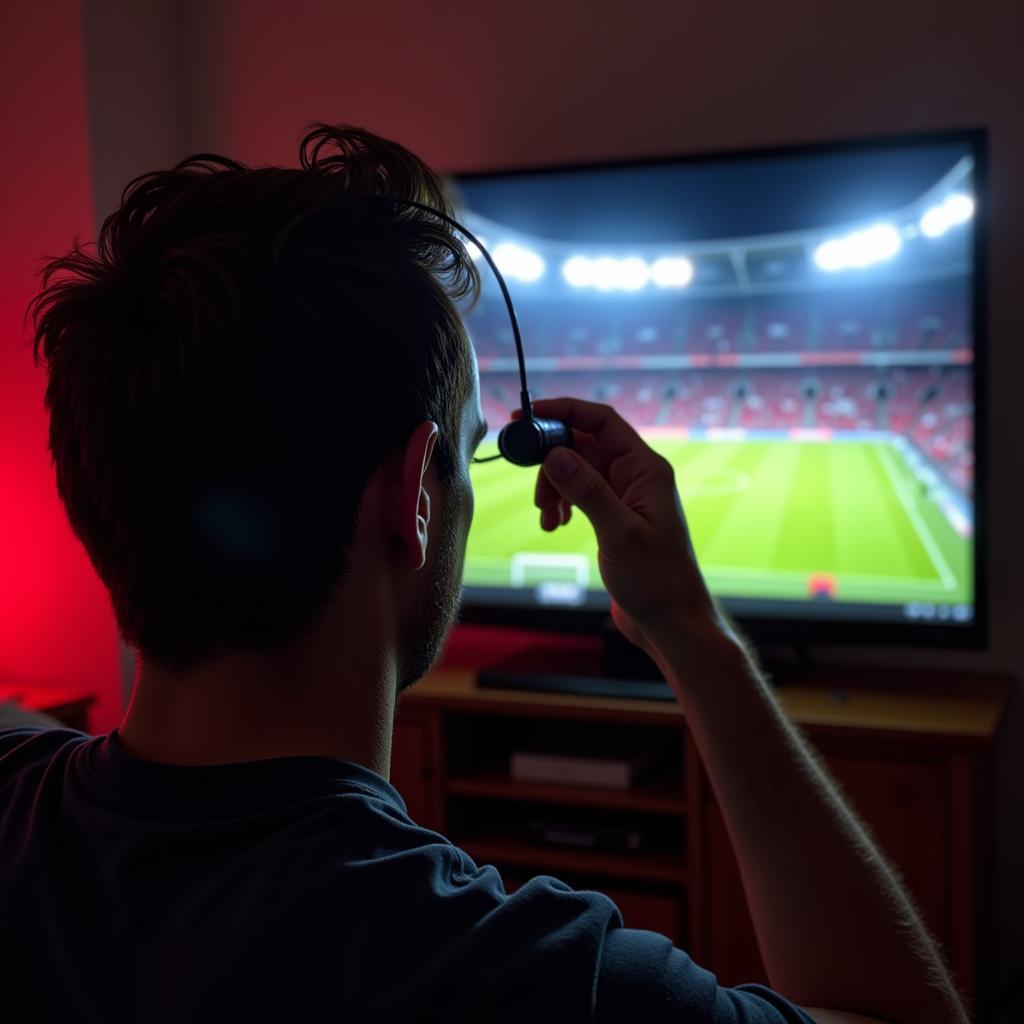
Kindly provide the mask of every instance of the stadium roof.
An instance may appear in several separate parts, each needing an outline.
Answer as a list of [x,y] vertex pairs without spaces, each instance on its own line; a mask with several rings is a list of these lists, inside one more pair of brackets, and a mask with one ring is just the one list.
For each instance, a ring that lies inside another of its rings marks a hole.
[[578,243],[664,243],[771,234],[852,222],[905,206],[919,197],[969,151],[961,144],[778,156],[741,161],[685,163],[591,170],[581,174],[547,173],[529,176],[529,189],[520,175],[460,179],[458,188],[465,205],[475,213],[538,238]]

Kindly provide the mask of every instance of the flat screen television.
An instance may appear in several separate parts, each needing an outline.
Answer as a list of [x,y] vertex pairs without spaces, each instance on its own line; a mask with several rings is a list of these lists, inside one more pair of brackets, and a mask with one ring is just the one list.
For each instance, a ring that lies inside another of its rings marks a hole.
[[[983,429],[986,132],[971,130],[752,151],[454,175],[452,187],[459,214],[487,247],[506,276],[520,319],[533,397],[571,395],[611,404],[673,463],[700,564],[712,591],[755,640],[980,646],[984,641],[984,451]],[[501,460],[473,467],[476,513],[466,552],[462,620],[589,630],[609,612],[591,528],[582,514],[554,533],[542,533],[532,498],[535,472]],[[490,452],[519,395],[512,333],[498,287],[481,261],[482,297],[465,318],[479,361],[482,405],[492,431],[479,454]]]

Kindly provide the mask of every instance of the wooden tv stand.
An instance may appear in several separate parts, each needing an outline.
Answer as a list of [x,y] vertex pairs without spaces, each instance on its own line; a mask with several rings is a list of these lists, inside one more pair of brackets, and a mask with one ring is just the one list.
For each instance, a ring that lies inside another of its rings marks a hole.
[[[680,710],[671,703],[477,688],[473,666],[448,662],[403,695],[396,722],[391,779],[406,800],[411,818],[448,836],[479,863],[496,865],[510,890],[536,874],[550,874],[575,887],[604,891],[619,905],[627,926],[661,931],[727,984],[767,980],[723,819]],[[833,775],[905,881],[929,927],[941,943],[961,989],[973,1002],[991,993],[986,968],[991,952],[993,833],[991,806],[993,743],[1011,693],[1010,680],[991,676],[838,669],[810,672],[776,691],[784,708],[824,758]],[[645,736],[663,753],[654,771],[627,791],[515,781],[509,774],[509,756],[540,723],[562,723],[566,729],[613,728],[630,737]],[[528,822],[537,816],[606,825],[629,824],[645,833],[645,848],[630,854],[538,844],[530,840]]]

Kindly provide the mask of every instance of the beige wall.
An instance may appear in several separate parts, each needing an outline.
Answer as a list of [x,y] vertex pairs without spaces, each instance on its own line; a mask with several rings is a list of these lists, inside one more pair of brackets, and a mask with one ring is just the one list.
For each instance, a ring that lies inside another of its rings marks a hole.
[[[408,2],[357,5],[329,1],[167,0],[180,28],[182,130],[189,151],[210,149],[256,163],[294,163],[301,129],[311,119],[346,121],[395,137],[444,170],[735,147],[979,124],[991,127],[991,436],[992,646],[984,655],[910,651],[823,651],[821,657],[875,663],[955,665],[1024,674],[1024,548],[1017,525],[1024,503],[1020,388],[1024,379],[1024,258],[1021,254],[1024,163],[1021,102],[1024,92],[1024,3],[980,0],[970,5],[944,0],[868,0],[847,6],[823,0],[697,3],[524,0],[518,3]],[[1004,734],[999,756],[998,919],[1000,978],[1024,958],[1024,715],[1019,704]],[[99,153],[98,183],[131,169],[137,153]],[[94,59],[116,60],[121,41],[114,30],[91,40]],[[93,117],[109,120],[116,112],[106,99]],[[139,106],[134,100],[120,126],[128,131]]]

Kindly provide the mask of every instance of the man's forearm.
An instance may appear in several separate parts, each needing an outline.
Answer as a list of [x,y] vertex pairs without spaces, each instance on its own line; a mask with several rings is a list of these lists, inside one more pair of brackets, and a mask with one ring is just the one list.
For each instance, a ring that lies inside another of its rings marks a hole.
[[662,666],[678,697],[720,805],[736,853],[762,954],[773,986],[798,1004],[843,1009],[905,1024],[967,1020],[935,946],[894,873],[833,785],[814,753],[796,731],[739,643],[715,627],[662,628],[653,640]]

